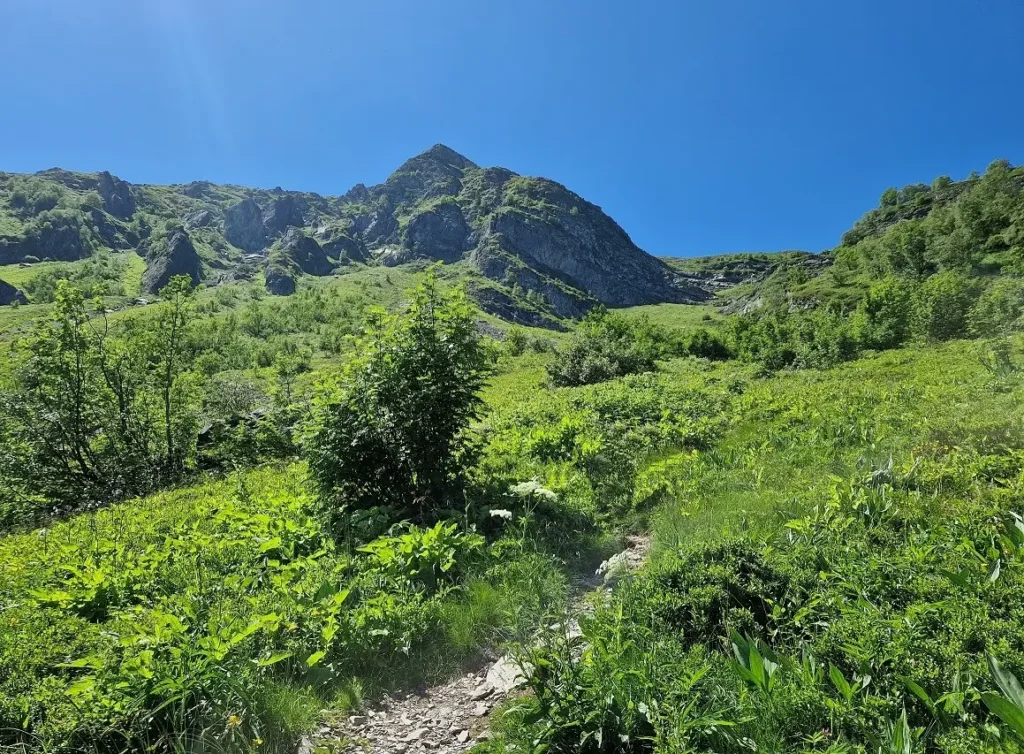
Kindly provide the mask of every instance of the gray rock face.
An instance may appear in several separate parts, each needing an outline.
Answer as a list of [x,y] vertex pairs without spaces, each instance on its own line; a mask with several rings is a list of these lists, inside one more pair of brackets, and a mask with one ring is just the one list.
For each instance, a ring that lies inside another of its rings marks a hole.
[[286,296],[294,294],[296,290],[296,281],[294,275],[289,269],[275,265],[266,267],[264,278],[266,290],[273,295],[282,296]]
[[[671,270],[662,262],[639,249],[620,226],[600,210],[558,184],[533,178],[522,193],[506,199],[505,206],[491,217],[488,233],[497,237],[500,248],[542,272],[548,272],[572,286],[591,294],[602,303],[612,306],[630,306],[660,302],[681,302],[706,300],[710,295],[700,289],[673,285]],[[533,209],[534,203],[553,208],[542,214]]]
[[315,240],[307,236],[297,229],[291,228],[282,240],[280,253],[286,259],[291,262],[303,272],[312,275],[318,276],[329,275],[333,268],[330,261],[321,247]]
[[113,249],[129,249],[137,247],[139,240],[138,236],[126,226],[111,220],[109,216],[97,208],[93,208],[88,211],[91,223],[98,233],[103,244]]
[[385,203],[377,209],[366,226],[363,234],[370,246],[379,246],[397,242],[399,223],[389,204]]
[[469,248],[468,240],[471,230],[459,206],[453,202],[441,204],[410,219],[405,231],[405,244],[414,254],[450,262],[458,261]]
[[207,227],[213,224],[215,219],[213,214],[208,210],[198,210],[185,216],[184,223],[186,229],[191,230],[202,227]]
[[179,275],[188,275],[194,286],[199,284],[202,279],[202,261],[186,231],[179,227],[169,231],[165,247],[160,247],[151,252],[147,260],[147,268],[143,276],[142,287],[148,293],[156,293],[167,285],[171,277]]
[[348,234],[342,234],[322,244],[322,248],[327,256],[332,259],[342,261],[358,261],[365,262],[369,258],[365,248],[357,241]]
[[131,192],[130,186],[124,181],[113,176],[108,171],[104,171],[99,174],[98,185],[97,189],[104,203],[104,208],[110,215],[123,219],[128,219],[133,215],[136,209],[136,204]]
[[267,247],[267,233],[259,206],[252,198],[246,198],[229,208],[225,214],[225,236],[230,243],[239,248],[251,252],[257,252]]
[[272,233],[282,233],[289,227],[300,227],[304,226],[303,208],[298,200],[293,195],[285,195],[275,200],[267,211],[263,215],[263,222],[266,229]]
[[27,303],[27,299],[22,291],[5,281],[0,280],[0,306],[8,306],[17,303],[23,304]]
[[25,238],[13,237],[0,237],[0,264],[5,264],[22,261],[31,256],[39,260],[72,261],[80,259],[87,255],[87,249],[83,241],[81,222],[80,218],[57,215],[33,227]]

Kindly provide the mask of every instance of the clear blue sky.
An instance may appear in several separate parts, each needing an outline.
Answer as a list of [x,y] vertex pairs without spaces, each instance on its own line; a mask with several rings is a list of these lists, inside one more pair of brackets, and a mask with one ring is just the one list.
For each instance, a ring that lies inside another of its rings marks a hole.
[[55,166],[81,170],[107,169],[132,182],[173,183],[198,179],[341,194],[356,182],[377,183],[407,158],[441,141],[478,162],[554,178],[606,209],[646,249],[661,256],[788,248],[825,249],[891,185],[930,180],[941,172],[960,178],[998,157],[1024,163],[1024,3],[1019,0],[717,0],[657,2],[653,0],[363,0],[4,0],[0,5],[3,111],[0,121],[0,170],[27,172]]

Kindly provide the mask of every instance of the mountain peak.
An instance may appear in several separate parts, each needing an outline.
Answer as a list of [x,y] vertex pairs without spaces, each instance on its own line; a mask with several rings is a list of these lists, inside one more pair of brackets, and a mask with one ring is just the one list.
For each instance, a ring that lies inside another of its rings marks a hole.
[[412,159],[417,160],[428,160],[434,162],[438,162],[458,168],[459,170],[472,169],[480,167],[463,155],[443,144],[439,142]]

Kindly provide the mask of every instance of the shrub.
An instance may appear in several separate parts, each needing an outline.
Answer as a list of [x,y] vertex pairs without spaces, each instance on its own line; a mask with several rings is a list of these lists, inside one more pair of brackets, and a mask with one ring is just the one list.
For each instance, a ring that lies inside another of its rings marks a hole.
[[918,289],[915,296],[912,322],[914,333],[925,339],[939,341],[965,337],[968,333],[968,318],[976,293],[976,283],[963,274],[955,272],[943,272],[928,278]]
[[859,305],[852,318],[852,331],[855,337],[864,347],[881,350],[898,347],[909,338],[912,306],[912,291],[907,283],[891,278],[873,285]]
[[646,318],[631,319],[598,307],[584,318],[566,345],[558,350],[556,358],[548,365],[547,370],[553,384],[557,386],[576,386],[592,384],[631,374],[654,371],[658,345],[654,328]]
[[512,356],[520,356],[525,352],[529,343],[529,339],[525,330],[518,326],[512,326],[507,331],[505,335],[504,345],[507,353]]
[[975,337],[994,337],[1007,334],[1021,327],[1024,314],[1024,280],[1005,278],[996,281],[981,294],[970,311],[968,318],[968,331]]
[[426,519],[443,509],[463,504],[464,473],[474,457],[467,430],[480,405],[478,393],[487,372],[485,351],[476,328],[472,308],[463,289],[442,294],[432,271],[416,290],[408,312],[398,317],[380,313],[367,320],[368,335],[360,343],[357,356],[344,370],[336,388],[320,397],[317,417],[308,434],[304,448],[321,502],[335,512],[389,505],[397,515]]
[[730,358],[732,354],[724,339],[719,335],[704,328],[699,328],[690,335],[686,347],[689,354],[696,357],[712,360],[725,360]]

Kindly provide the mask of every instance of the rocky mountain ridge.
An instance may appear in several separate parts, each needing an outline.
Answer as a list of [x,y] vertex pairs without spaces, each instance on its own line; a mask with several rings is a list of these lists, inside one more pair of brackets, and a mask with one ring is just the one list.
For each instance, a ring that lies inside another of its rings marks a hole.
[[527,308],[556,318],[581,316],[598,302],[613,307],[655,303],[703,301],[714,295],[636,246],[625,231],[599,208],[555,181],[521,176],[503,167],[482,168],[448,147],[437,145],[400,165],[382,184],[369,187],[359,184],[341,196],[219,185],[201,181],[175,186],[132,185],[108,173],[88,174],[52,169],[29,176],[0,174],[0,264],[48,259],[73,261],[103,250],[136,250],[147,259],[146,288],[153,291],[170,274],[187,274],[195,281],[210,284],[261,277],[271,294],[288,295],[302,275],[325,276],[346,265],[365,264],[392,266],[420,260],[463,264],[494,284],[474,291],[483,306],[501,315],[522,318]]

